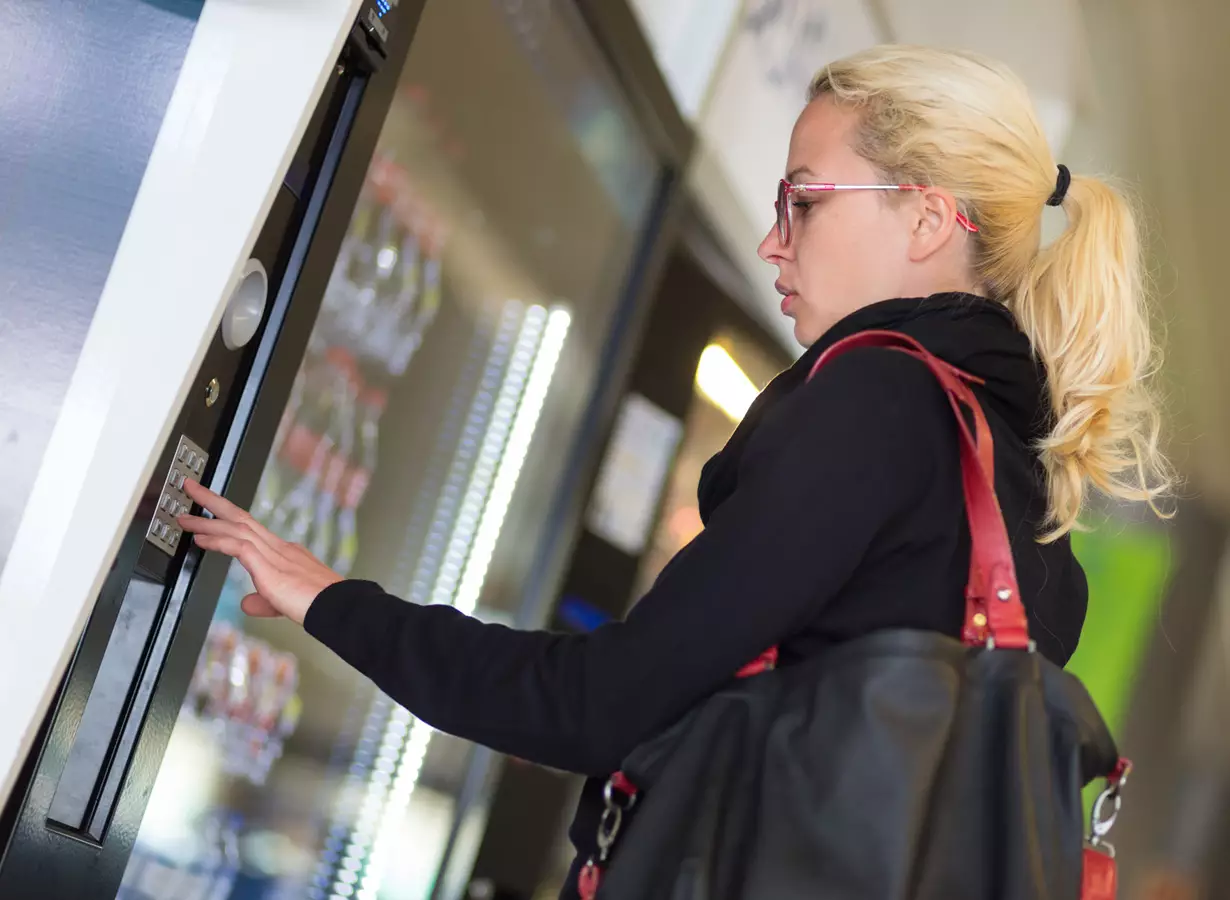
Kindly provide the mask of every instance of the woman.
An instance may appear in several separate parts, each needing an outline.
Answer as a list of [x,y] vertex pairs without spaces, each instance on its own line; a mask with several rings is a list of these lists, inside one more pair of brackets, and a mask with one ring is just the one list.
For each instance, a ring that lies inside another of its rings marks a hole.
[[[1169,484],[1158,446],[1158,414],[1144,382],[1153,364],[1136,231],[1129,205],[1109,186],[1056,166],[1023,85],[1002,66],[971,55],[908,47],[877,47],[827,67],[816,79],[791,139],[776,223],[760,245],[760,256],[777,268],[782,307],[807,353],[761,395],[725,449],[706,465],[699,491],[705,530],[673,560],[625,621],[583,636],[520,632],[470,619],[450,607],[407,605],[372,583],[343,580],[303,549],[273,536],[241,510],[194,484],[188,492],[218,518],[183,517],[201,547],[239,558],[258,589],[243,601],[246,613],[295,620],[427,723],[518,757],[591,776],[572,832],[584,859],[591,849],[602,781],[629,751],[729,681],[731,674],[775,644],[783,666],[873,630],[905,627],[960,635],[970,554],[952,415],[932,375],[913,358],[879,349],[853,351],[806,380],[818,355],[842,338],[867,329],[894,329],[918,339],[930,352],[986,381],[978,391],[995,437],[997,491],[1009,526],[1022,594],[1040,652],[1062,666],[1076,648],[1086,608],[1086,581],[1067,541],[1092,485],[1117,499],[1153,501]],[[1052,245],[1039,248],[1042,213],[1047,204],[1064,206],[1069,226]]]

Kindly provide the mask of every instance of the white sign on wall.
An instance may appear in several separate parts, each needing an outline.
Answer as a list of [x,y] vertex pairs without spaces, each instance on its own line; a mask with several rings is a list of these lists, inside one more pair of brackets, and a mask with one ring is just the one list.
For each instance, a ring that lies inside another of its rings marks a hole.
[[592,532],[630,555],[637,556],[645,549],[664,485],[683,432],[683,422],[639,394],[629,394],[623,402],[600,471],[587,516],[587,526]]

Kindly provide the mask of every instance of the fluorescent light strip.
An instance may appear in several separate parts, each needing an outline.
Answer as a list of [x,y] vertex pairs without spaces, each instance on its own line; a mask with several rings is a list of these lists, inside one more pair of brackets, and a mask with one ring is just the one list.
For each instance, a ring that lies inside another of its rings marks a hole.
[[353,877],[347,878],[348,872],[361,869],[366,861],[372,845],[376,837],[376,828],[381,818],[389,785],[397,768],[404,738],[409,728],[410,714],[398,706],[393,712],[382,739],[359,813],[342,857],[339,870],[334,874],[334,883],[331,890],[335,893],[353,881]]
[[[533,371],[536,357],[549,316],[544,307],[533,305],[526,310],[477,455],[445,552],[429,596],[432,603],[451,605],[455,603],[457,587],[467,560],[510,435],[516,424],[517,412]],[[384,778],[372,777],[368,785],[368,794],[344,856],[342,868],[335,872],[331,893],[349,896],[353,888],[342,878],[347,860],[360,858],[368,863],[364,870],[378,881],[368,851],[379,834],[374,830],[376,814],[367,802],[376,794],[382,799],[380,807],[393,823],[405,811],[421,766],[421,757],[416,766],[409,769],[397,764],[397,771],[411,773],[401,779],[397,795],[405,798],[395,802]],[[422,740],[424,752],[432,731],[399,706],[388,726],[391,730],[398,719],[417,726],[398,733],[396,759],[413,758],[414,740]],[[521,303],[510,300],[503,315],[521,314]]]
[[413,720],[411,730],[388,800],[374,846],[368,859],[358,892],[358,900],[377,900],[386,859],[397,844],[401,833],[400,824],[408,807],[411,795],[420,775],[428,744],[435,730],[419,720]]
[[[504,305],[477,388],[474,392],[432,516],[431,523],[412,576],[408,596],[410,602],[425,603],[454,519],[466,477],[478,447],[483,427],[489,416],[522,316],[522,304],[512,301]],[[395,704],[387,695],[378,691],[370,704],[352,761],[336,802],[328,839],[318,865],[317,875],[308,893],[309,900],[324,900],[324,891],[334,879],[347,837],[353,834],[356,817],[350,810],[350,799],[362,791],[371,769],[376,747]]]
[[308,900],[323,900],[325,891],[333,881],[358,817],[354,799],[363,791],[365,782],[379,751],[389,717],[394,705],[386,695],[377,691],[368,708],[351,763],[335,800],[327,839],[317,866],[316,874],[307,892]]
[[759,392],[753,383],[724,348],[712,343],[702,352],[696,372],[695,381],[701,393],[736,423],[741,420]]
[[456,595],[455,606],[468,616],[474,612],[501,531],[571,323],[571,314],[562,307],[556,307],[548,314],[546,327],[504,450]]
[[440,570],[430,596],[430,603],[452,604],[484,508],[522,395],[525,389],[533,359],[540,343],[547,314],[545,309],[535,305],[528,308],[504,380],[500,387],[490,421],[482,442]]
[[[506,428],[497,422],[501,405],[499,400],[484,442],[484,450],[494,441],[493,434],[506,430],[493,474],[472,477],[463,509],[470,503],[481,509],[475,532],[465,528],[466,535],[474,533],[459,584],[448,599],[459,610],[470,615],[475,607],[558,362],[571,322],[571,314],[560,305],[549,312],[540,306],[530,306],[501,394],[502,401],[509,383],[519,383],[518,402]],[[413,719],[405,744],[405,749],[361,883],[357,900],[376,900],[386,857],[416,785],[433,728]],[[522,353],[523,339],[533,340],[536,346],[524,375],[514,370]],[[442,571],[433,600],[442,581],[452,575]],[[474,494],[483,489],[485,504]],[[485,454],[480,451],[480,466]]]
[[511,300],[503,308],[493,344],[479,386],[472,399],[469,410],[429,527],[428,535],[411,580],[408,600],[421,604],[427,601],[453,526],[456,522],[459,503],[463,496],[465,483],[478,451],[484,426],[489,420],[499,389],[501,376],[506,367],[522,315],[522,304]]

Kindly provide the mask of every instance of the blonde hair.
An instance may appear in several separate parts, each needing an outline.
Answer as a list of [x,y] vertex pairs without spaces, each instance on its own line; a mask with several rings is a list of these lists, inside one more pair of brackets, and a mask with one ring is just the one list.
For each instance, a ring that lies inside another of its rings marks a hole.
[[828,98],[860,115],[854,149],[893,182],[933,184],[952,191],[962,211],[978,225],[974,269],[990,295],[1009,306],[1046,368],[1052,417],[1049,434],[1036,446],[1047,477],[1049,502],[1046,540],[1054,540],[1076,528],[1091,485],[1114,499],[1146,502],[1163,517],[1155,502],[1173,485],[1171,470],[1160,449],[1160,414],[1150,386],[1158,361],[1146,305],[1142,253],[1133,210],[1124,196],[1101,179],[1073,176],[1062,204],[1069,221],[1065,230],[1050,246],[1040,248],[1043,207],[1056,188],[1058,170],[1024,84],[1006,66],[974,54],[892,45],[873,48],[827,66],[813,81],[807,99]]

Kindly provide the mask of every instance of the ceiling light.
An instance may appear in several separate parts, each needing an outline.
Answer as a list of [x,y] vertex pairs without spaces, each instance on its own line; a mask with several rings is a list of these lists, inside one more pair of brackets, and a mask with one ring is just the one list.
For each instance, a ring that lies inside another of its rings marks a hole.
[[709,344],[702,353],[696,371],[696,384],[702,395],[712,402],[737,424],[742,419],[759,392],[753,383],[724,348],[715,344]]

